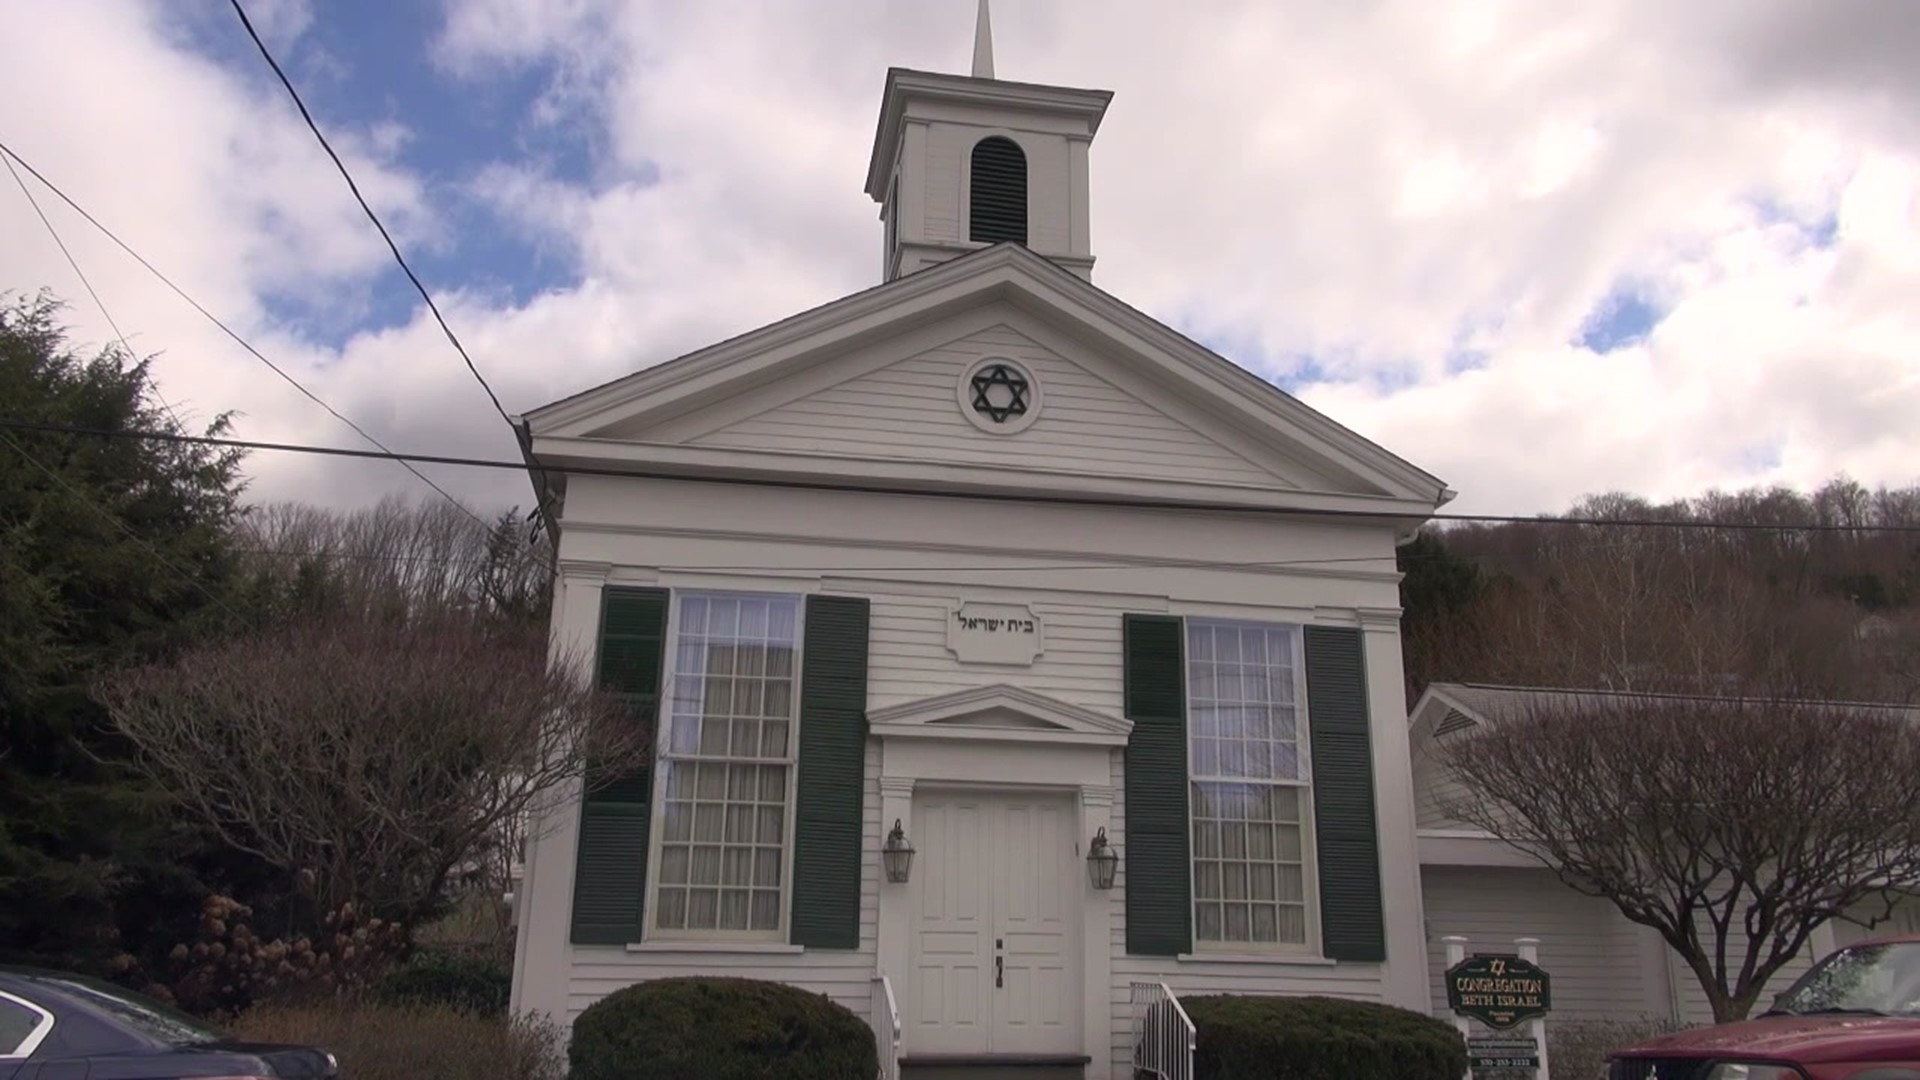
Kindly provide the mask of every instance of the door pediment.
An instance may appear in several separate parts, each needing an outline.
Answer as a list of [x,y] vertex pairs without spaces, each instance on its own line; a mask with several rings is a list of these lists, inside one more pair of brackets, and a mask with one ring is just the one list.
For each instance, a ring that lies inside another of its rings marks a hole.
[[997,684],[920,699],[875,711],[869,715],[869,732],[884,739],[920,739],[1125,746],[1132,722],[1011,685]]

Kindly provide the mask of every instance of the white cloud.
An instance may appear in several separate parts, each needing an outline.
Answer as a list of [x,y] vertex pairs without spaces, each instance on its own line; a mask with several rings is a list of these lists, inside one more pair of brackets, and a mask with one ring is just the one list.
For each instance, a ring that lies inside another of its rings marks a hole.
[[[1811,485],[1842,469],[1867,482],[1916,480],[1919,319],[1909,300],[1920,283],[1920,79],[1909,62],[1920,28],[1902,5],[1862,0],[1439,4],[1418,0],[1349,5],[1223,0],[1180,8],[1137,0],[997,4],[996,61],[1001,77],[1113,88],[1117,97],[1093,150],[1095,280],[1144,310],[1245,350],[1236,359],[1274,375],[1307,356],[1332,379],[1303,390],[1305,400],[1439,474],[1463,493],[1459,509],[1535,512],[1606,487],[1664,496],[1759,481]],[[503,141],[496,165],[455,181],[499,210],[504,223],[577,260],[582,284],[505,308],[478,294],[439,297],[465,344],[512,410],[529,407],[873,283],[881,229],[861,186],[886,66],[962,70],[969,50],[971,3],[744,0],[718,4],[450,0],[446,31],[422,53],[449,80],[557,72],[529,123],[588,125],[601,153],[593,176],[565,183]],[[324,349],[268,322],[266,297],[288,290],[355,303],[387,257],[297,119],[264,85],[170,44],[161,3],[33,6],[34,33],[0,41],[0,67],[40,99],[0,98],[0,133],[142,250],[356,419],[399,446],[513,457],[512,441],[435,327],[419,322]],[[272,379],[74,224],[62,225],[138,348],[161,348],[164,387],[200,408],[243,407],[246,434],[347,443],[335,423]],[[452,243],[417,177],[391,164],[413,119],[400,101],[398,124],[339,135],[356,173],[411,243]],[[351,502],[413,482],[395,468],[259,457],[257,492]],[[1670,314],[1646,341],[1599,356],[1571,344],[1588,316],[1621,281],[1644,285]],[[12,287],[52,283],[74,299],[73,322],[100,338],[66,268],[23,208],[0,211],[0,243],[20,254]],[[525,501],[519,481],[449,473],[464,494]],[[275,32],[298,34],[303,4]],[[1831,247],[1808,241],[1831,218]]]

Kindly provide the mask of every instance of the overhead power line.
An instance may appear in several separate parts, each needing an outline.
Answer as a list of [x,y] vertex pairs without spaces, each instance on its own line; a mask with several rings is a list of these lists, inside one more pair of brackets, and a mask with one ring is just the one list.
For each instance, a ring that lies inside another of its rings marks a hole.
[[[1384,511],[1266,507],[1222,507],[1120,497],[942,491],[893,486],[748,477],[693,476],[657,470],[569,465],[561,471],[569,474],[664,480],[762,488],[912,496],[952,500],[1173,511],[1215,512],[1259,516],[1376,521],[1398,521],[1417,516],[1424,520],[1468,523],[1768,532],[1920,534],[1920,525],[1858,525],[1823,523],[1774,523],[1697,519],[1662,520],[1446,513],[1414,514]],[[189,435],[169,432],[100,429],[0,417],[0,429],[64,433],[79,436],[187,442],[243,449],[369,459],[387,459],[462,467],[528,471],[527,462],[445,455],[408,453]]]
[[240,0],[231,0],[231,4],[250,38],[290,96],[307,126],[345,180],[356,201],[382,237],[396,262],[422,298],[447,338],[485,392],[502,419],[512,428],[513,423],[497,396],[468,354],[437,306],[426,287],[407,262],[391,234],[362,194],[350,171],[321,131],[298,92],[254,27]]
[[[50,219],[16,169],[12,161],[4,156],[0,156],[0,163],[4,163],[10,175],[95,304],[129,359],[134,355],[130,344],[86,274]],[[155,384],[150,383],[149,388],[177,425],[185,429],[177,412]]]
[[6,144],[0,141],[0,155],[23,168],[37,181],[65,203],[85,220],[258,361],[299,392],[395,461],[434,491],[477,521],[482,520],[456,498],[422,472],[403,456],[395,454],[380,440],[338,410],[265,355],[118,236]]
[[121,517],[102,506],[84,490],[74,485],[53,468],[38,459],[10,435],[0,432],[0,438],[15,452],[108,521],[153,556],[156,561],[180,577],[214,604],[238,618],[243,616],[219,596],[208,589],[200,579],[161,552],[157,547],[133,530]]

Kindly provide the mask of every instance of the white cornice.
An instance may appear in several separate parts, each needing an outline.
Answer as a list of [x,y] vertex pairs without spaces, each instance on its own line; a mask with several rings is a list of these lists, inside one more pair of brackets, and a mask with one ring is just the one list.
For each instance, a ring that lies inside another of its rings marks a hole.
[[[869,732],[883,738],[949,739],[953,740],[1125,746],[1132,722],[1065,702],[1027,689],[1004,684],[993,684],[903,703],[869,713]],[[965,722],[999,713],[1015,715],[1033,723],[1029,726]]]
[[727,447],[665,444],[616,439],[535,437],[533,449],[545,465],[559,472],[572,467],[606,468],[661,479],[754,481],[859,488],[905,494],[962,493],[1010,498],[1112,500],[1174,511],[1233,510],[1299,511],[1304,517],[1322,512],[1330,522],[1352,513],[1419,520],[1431,513],[1431,503],[1337,492],[1291,490],[1243,485],[1100,475],[1009,466],[868,458]]
[[984,109],[1005,110],[1070,118],[1085,124],[1085,138],[1095,134],[1113,95],[1111,91],[1083,89],[917,71],[895,67],[888,72],[877,123],[866,189],[876,203],[885,200],[886,186],[900,142],[899,133],[912,102],[932,101]]
[[[680,416],[876,340],[905,333],[985,302],[1002,300],[1060,328],[1093,349],[1132,358],[1182,399],[1233,426],[1284,447],[1308,466],[1333,477],[1352,477],[1355,487],[1386,492],[1366,510],[1422,521],[1450,495],[1438,479],[1319,413],[1297,399],[1021,246],[1002,243],[901,278],[530,412],[533,455],[543,466],[669,464],[669,457],[695,452],[686,447],[660,448],[623,439],[595,441],[582,436],[641,418]],[[856,470],[938,484],[940,469],[954,469],[962,486],[976,484],[983,469],[858,461]],[[700,462],[714,471],[766,469],[773,475],[808,471],[774,463],[780,455],[731,450],[749,456]],[[1263,500],[1217,499],[1211,494],[1181,501],[1195,505],[1263,505]],[[821,457],[813,464],[847,476],[849,459]],[[1293,505],[1294,493],[1266,493],[1265,505]],[[1007,481],[1012,470],[998,470],[986,487]]]

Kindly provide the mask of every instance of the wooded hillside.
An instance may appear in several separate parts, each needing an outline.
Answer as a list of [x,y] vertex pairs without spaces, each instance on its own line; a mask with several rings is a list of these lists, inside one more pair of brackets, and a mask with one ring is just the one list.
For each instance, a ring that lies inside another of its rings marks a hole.
[[[1555,521],[1434,527],[1402,551],[1410,691],[1432,680],[1691,691],[1784,689],[1833,697],[1902,701],[1920,699],[1920,532],[1886,531],[1887,526],[1920,530],[1920,486],[1872,490],[1842,477],[1809,494],[1778,488],[1717,492],[1663,505],[1619,493],[1585,499]],[[1568,520],[1627,520],[1647,525],[1567,524]],[[1818,526],[1822,529],[1746,528],[1742,525]]]

